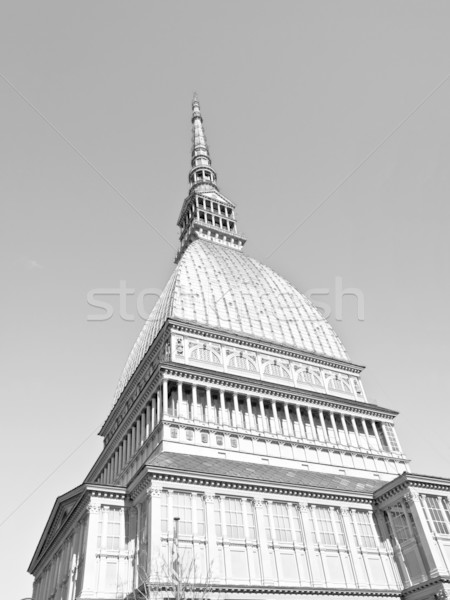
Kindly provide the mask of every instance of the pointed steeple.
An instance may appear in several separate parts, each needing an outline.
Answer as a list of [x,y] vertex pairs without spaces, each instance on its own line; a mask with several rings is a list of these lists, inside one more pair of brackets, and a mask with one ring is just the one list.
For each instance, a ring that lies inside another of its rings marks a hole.
[[186,248],[196,239],[204,239],[239,250],[241,250],[246,241],[245,237],[238,233],[235,212],[235,205],[218,191],[216,171],[212,168],[197,94],[194,94],[192,105],[192,145],[191,168],[189,174],[189,194],[183,204],[177,224],[180,228],[180,247],[176,257],[175,262],[179,261]]
[[217,175],[211,165],[211,161],[209,151],[203,125],[203,119],[201,113],[200,106],[197,94],[195,92],[192,103],[192,148],[191,169],[189,174],[190,192],[194,189],[201,188],[197,191],[208,191],[212,189],[218,189],[216,184],[217,180]]

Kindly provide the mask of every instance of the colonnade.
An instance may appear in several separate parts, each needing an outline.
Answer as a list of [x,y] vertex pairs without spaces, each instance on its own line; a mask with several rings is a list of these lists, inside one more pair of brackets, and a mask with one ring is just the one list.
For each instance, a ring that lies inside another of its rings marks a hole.
[[98,480],[103,483],[112,482],[144,443],[162,419],[175,419],[187,422],[197,422],[207,426],[271,435],[279,435],[333,446],[338,445],[361,452],[369,451],[395,453],[401,452],[395,430],[391,424],[378,420],[308,405],[301,405],[297,402],[280,399],[267,398],[211,386],[199,385],[164,378],[123,438]]

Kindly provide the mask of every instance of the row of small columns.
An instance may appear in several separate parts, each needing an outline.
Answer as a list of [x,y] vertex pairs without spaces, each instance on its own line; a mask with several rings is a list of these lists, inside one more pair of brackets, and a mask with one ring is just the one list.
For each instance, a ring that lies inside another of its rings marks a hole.
[[[335,418],[340,419],[348,446],[352,446],[346,420],[346,415],[334,413],[330,411],[324,411],[319,408],[314,408],[318,413],[324,436],[326,441],[332,442],[328,436],[324,413],[328,412],[337,443],[341,443]],[[295,411],[302,438],[307,438],[305,427],[301,414],[300,406],[282,402],[290,436],[295,435],[289,407],[293,407]],[[250,429],[260,431],[257,425],[257,421],[252,409],[252,399],[251,395],[246,395],[246,403]],[[277,406],[279,402],[274,399],[270,400],[272,413],[277,433],[282,433]],[[205,387],[206,397],[207,418],[208,422],[213,422],[211,418],[212,412],[212,387]],[[266,399],[258,398],[260,414],[263,422],[263,432],[268,431],[265,405]],[[225,401],[225,390],[219,388],[219,394],[221,413],[220,425],[226,425],[222,416],[226,414]],[[314,425],[313,408],[305,407],[307,412],[309,424],[315,440],[319,439]],[[384,449],[378,430],[377,423],[371,418],[369,421],[380,450]],[[195,420],[198,395],[196,385],[192,385],[192,413]],[[394,453],[384,422],[379,422],[389,451]],[[362,427],[367,441],[368,448],[370,448],[370,434],[367,426],[366,419],[361,418]],[[232,393],[235,416],[239,414],[239,395],[236,391]],[[183,382],[177,381],[177,403],[183,396]],[[163,414],[168,415],[168,395],[163,394]],[[358,431],[355,417],[349,415],[355,435]]]
[[[101,483],[113,481],[141,446],[164,416],[180,416],[176,411],[169,415],[169,380],[164,378],[140,415],[124,437],[116,451],[104,470],[100,478]],[[350,415],[336,414],[330,411],[325,411],[319,408],[303,407],[306,411],[308,420],[314,440],[320,441],[314,423],[313,411],[317,410],[325,441],[341,444],[337,422],[339,418],[343,429],[347,446],[353,447],[350,437],[347,422],[349,417],[357,442],[359,438],[358,428],[355,417]],[[257,420],[253,410],[253,397],[247,394],[245,399],[249,421],[249,429],[263,433],[269,431],[266,407],[267,400],[258,397],[259,409],[262,420],[262,427],[258,428]],[[192,395],[192,406],[191,417],[185,417],[189,420],[196,420],[198,401],[198,389],[204,389],[206,397],[206,417],[208,423],[217,424],[212,419],[213,410],[212,403],[212,388],[208,386],[198,386],[193,383],[190,387]],[[282,402],[290,437],[295,435],[293,423],[291,417],[290,406],[294,409],[302,440],[308,438],[299,405]],[[388,451],[394,452],[384,423],[368,420],[380,450],[384,448],[378,429],[378,423],[381,427]],[[279,401],[270,399],[270,410],[272,414],[276,431],[271,433],[283,434],[278,414]],[[220,412],[219,425],[227,425],[224,421],[224,416],[226,412],[225,389],[219,389]],[[367,448],[356,446],[362,450],[370,449],[370,435],[366,419],[361,418],[362,427],[367,441]],[[235,390],[232,394],[233,407],[236,421],[239,413],[239,395]],[[329,438],[324,413],[328,412],[335,437],[335,442]],[[183,382],[176,381],[176,396],[177,405],[183,397]],[[245,429],[245,419],[241,425],[235,422],[234,426],[241,429]],[[176,399],[171,395],[172,402]]]

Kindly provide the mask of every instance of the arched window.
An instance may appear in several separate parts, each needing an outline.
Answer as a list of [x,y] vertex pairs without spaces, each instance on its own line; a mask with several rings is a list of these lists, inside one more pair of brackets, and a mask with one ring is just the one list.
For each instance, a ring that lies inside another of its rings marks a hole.
[[320,371],[307,367],[298,371],[297,379],[297,383],[300,384],[305,383],[310,385],[319,386],[323,386],[323,384],[321,376]]
[[289,379],[290,377],[289,369],[283,364],[276,360],[265,363],[263,374],[276,377]]
[[336,376],[328,379],[327,386],[329,390],[332,390],[347,394],[352,394],[352,390],[348,381],[342,377]]
[[193,360],[198,360],[204,362],[208,362],[218,364],[220,364],[220,357],[219,353],[217,349],[213,348],[211,344],[204,343],[202,344],[196,344],[191,347],[191,351],[190,358]]
[[229,368],[244,370],[252,372],[257,372],[255,357],[241,351],[241,352],[233,354],[230,356],[228,364]]

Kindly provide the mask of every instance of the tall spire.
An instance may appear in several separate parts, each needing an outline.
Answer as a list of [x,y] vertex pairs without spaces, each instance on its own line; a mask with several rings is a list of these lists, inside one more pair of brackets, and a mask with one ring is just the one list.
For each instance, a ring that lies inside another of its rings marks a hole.
[[177,224],[180,228],[180,246],[174,262],[179,261],[187,247],[197,239],[203,239],[236,249],[241,250],[246,241],[245,237],[238,233],[234,204],[218,191],[216,173],[212,166],[205,134],[203,127],[203,121],[197,94],[194,94],[192,105],[192,147],[191,168],[189,174],[190,187],[188,196],[184,201]]
[[218,189],[216,184],[217,180],[217,175],[212,167],[206,137],[204,132],[203,123],[198,97],[195,92],[192,103],[192,146],[191,169],[189,175],[190,189],[190,193],[195,189],[200,192],[205,191],[209,191],[212,189]]

